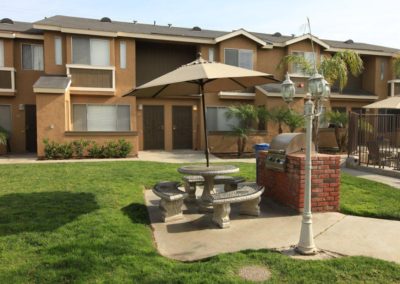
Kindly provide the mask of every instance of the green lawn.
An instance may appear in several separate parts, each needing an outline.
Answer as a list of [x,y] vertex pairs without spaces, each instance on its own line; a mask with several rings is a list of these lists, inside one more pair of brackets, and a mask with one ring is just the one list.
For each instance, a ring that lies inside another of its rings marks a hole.
[[[160,180],[179,180],[180,176],[176,171],[177,165],[145,162],[109,162],[103,163],[47,164],[23,165],[0,165],[0,283],[186,283],[242,283],[241,279],[235,275],[239,267],[250,264],[259,264],[268,266],[272,273],[271,283],[330,283],[334,282],[347,283],[400,283],[400,265],[364,257],[350,257],[321,261],[309,261],[295,260],[275,252],[265,250],[223,254],[200,262],[184,263],[170,260],[159,255],[154,246],[142,192],[145,186],[150,186]],[[253,164],[239,164],[242,175],[250,179],[254,179],[255,171]],[[351,179],[344,175],[344,188],[343,199],[348,200],[346,191],[350,190]]]

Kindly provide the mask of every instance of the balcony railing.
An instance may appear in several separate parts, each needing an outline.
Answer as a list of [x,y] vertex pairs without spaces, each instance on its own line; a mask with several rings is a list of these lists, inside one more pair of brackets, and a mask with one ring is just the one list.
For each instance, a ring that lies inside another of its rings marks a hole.
[[0,92],[15,92],[15,69],[11,67],[0,67]]
[[89,65],[67,64],[67,74],[71,76],[71,85],[70,90],[89,91],[115,91],[115,66],[93,66]]

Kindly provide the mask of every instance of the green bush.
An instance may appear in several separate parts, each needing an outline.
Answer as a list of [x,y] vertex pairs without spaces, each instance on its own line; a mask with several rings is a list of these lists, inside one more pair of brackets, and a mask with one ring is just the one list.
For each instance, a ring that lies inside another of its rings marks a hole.
[[98,143],[85,140],[76,140],[70,143],[65,143],[61,144],[53,141],[49,141],[48,139],[44,139],[43,142],[45,145],[45,159],[69,159],[73,157],[83,158],[86,152],[87,152],[88,157],[95,158],[125,158],[131,152],[132,148],[132,144],[124,139],[120,139],[117,141],[110,141],[103,145],[99,145]]
[[82,158],[84,157],[86,147],[88,147],[90,143],[90,141],[82,139],[80,139],[72,142],[74,154],[75,157]]

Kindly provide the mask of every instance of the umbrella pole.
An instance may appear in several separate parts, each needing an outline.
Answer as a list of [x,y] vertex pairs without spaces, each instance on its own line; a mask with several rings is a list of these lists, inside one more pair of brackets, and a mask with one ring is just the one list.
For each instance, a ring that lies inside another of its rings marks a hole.
[[200,84],[201,98],[202,104],[203,122],[204,127],[205,143],[205,148],[206,164],[208,168],[209,166],[209,154],[208,135],[207,129],[206,112],[205,105],[204,88],[204,84],[202,83]]

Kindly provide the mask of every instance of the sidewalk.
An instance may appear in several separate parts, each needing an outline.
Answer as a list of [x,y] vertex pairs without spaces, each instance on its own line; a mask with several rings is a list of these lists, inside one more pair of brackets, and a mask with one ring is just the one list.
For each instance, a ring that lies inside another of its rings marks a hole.
[[353,169],[343,167],[342,166],[341,171],[350,175],[358,177],[367,179],[369,180],[378,182],[386,184],[395,188],[400,189],[400,180],[396,178],[376,174],[368,172],[361,171]]
[[[249,249],[276,249],[284,252],[298,243],[302,216],[284,207],[279,206],[263,198],[261,205],[261,216],[257,218],[239,215],[237,203],[232,205],[231,218],[231,227],[226,229],[220,229],[212,223],[212,214],[199,214],[194,205],[184,209],[184,216],[182,220],[169,223],[162,223],[158,203],[159,198],[149,190],[145,190],[145,198],[149,213],[155,241],[160,254],[167,257],[183,261],[193,261],[213,256],[222,253],[234,252]],[[394,221],[345,215],[337,212],[313,214],[313,222],[315,242],[318,249],[335,254],[353,256],[362,255],[400,263],[400,239],[398,235],[400,231],[400,221]]]
[[[46,163],[69,163],[92,162],[102,162],[125,161],[149,161],[171,163],[206,163],[205,156],[203,151],[185,150],[176,150],[171,152],[163,151],[139,151],[138,157],[114,159],[81,159],[59,160],[37,160],[36,154],[22,154],[16,155],[12,154],[3,156],[0,156],[0,164],[15,164]],[[222,159],[210,154],[210,162],[215,163],[226,162],[224,163],[234,162],[255,163],[255,158],[239,159]]]

